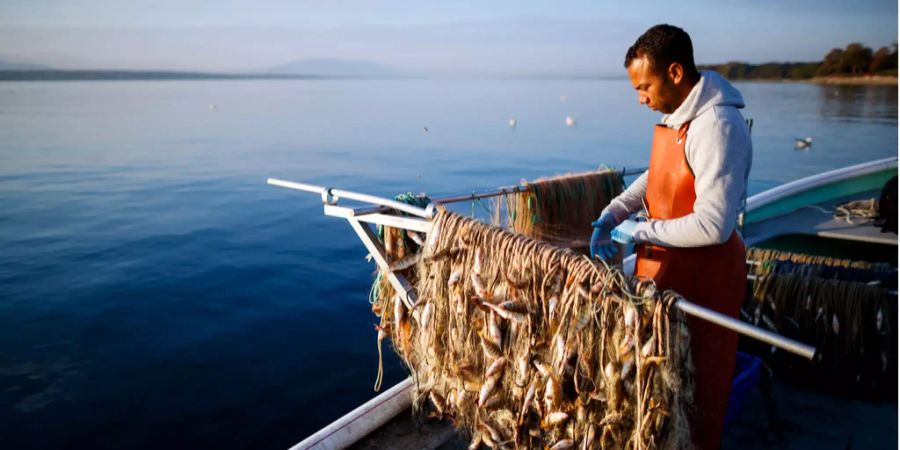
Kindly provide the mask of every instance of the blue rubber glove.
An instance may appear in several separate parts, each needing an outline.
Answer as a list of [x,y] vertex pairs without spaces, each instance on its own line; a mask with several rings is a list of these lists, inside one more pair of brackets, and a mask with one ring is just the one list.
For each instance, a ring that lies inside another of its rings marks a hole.
[[616,225],[616,219],[612,214],[607,212],[601,215],[596,221],[591,223],[594,228],[591,238],[590,245],[590,253],[592,259],[599,257],[604,260],[612,258],[618,251],[618,246],[611,242],[611,232]]
[[626,245],[634,244],[634,229],[638,222],[631,220],[625,220],[611,231],[611,236],[612,240]]

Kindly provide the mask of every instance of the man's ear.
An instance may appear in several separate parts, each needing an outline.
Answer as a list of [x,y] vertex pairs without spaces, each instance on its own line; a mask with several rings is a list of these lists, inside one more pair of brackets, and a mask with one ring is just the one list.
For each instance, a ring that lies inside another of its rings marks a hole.
[[683,81],[684,77],[684,71],[683,66],[679,63],[673,61],[668,68],[668,75],[671,81],[676,85]]

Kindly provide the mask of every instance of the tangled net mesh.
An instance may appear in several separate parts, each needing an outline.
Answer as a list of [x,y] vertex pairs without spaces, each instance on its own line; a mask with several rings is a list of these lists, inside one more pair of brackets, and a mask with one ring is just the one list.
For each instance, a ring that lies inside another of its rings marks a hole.
[[[523,183],[525,188],[506,197],[509,230],[523,235],[546,241],[559,247],[578,248],[587,248],[592,231],[591,222],[595,220],[609,203],[622,192],[624,185],[621,174],[611,169],[605,169],[599,171],[567,174]],[[504,203],[497,203],[499,209]],[[499,210],[495,217],[500,217]]]
[[380,316],[379,341],[388,336],[416,382],[414,408],[421,414],[450,419],[471,437],[473,449],[483,444],[493,448],[583,448],[667,449],[691,447],[686,413],[693,392],[687,325],[682,313],[673,307],[679,297],[671,291],[658,292],[652,282],[641,282],[576,253],[440,209],[416,266],[396,269],[415,273],[418,300],[411,310],[387,286],[372,307]]
[[897,359],[897,298],[888,289],[896,289],[897,269],[890,264],[835,258],[767,249],[750,248],[747,253],[748,259],[754,263],[752,292],[741,309],[747,321],[782,335],[816,345],[818,358],[808,364],[790,358],[790,372],[808,384],[820,384],[827,389],[868,394],[891,399],[896,399]]

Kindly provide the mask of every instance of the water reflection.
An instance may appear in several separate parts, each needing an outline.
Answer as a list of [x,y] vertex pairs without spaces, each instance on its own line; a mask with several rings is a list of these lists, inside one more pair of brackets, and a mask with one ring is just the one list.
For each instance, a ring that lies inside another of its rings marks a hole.
[[827,119],[850,120],[857,120],[861,119],[896,122],[898,95],[897,86],[864,86],[819,85],[818,88],[821,101],[819,112],[822,117]]

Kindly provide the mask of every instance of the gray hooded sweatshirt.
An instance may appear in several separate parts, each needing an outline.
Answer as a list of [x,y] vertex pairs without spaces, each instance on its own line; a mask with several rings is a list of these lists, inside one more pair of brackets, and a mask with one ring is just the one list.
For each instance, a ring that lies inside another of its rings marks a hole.
[[[738,109],[745,107],[741,94],[725,79],[714,71],[702,71],[700,79],[681,105],[671,114],[663,116],[662,121],[667,127],[677,129],[690,120],[685,151],[687,161],[694,174],[696,198],[692,213],[677,219],[642,222],[634,227],[634,238],[637,243],[647,242],[667,247],[696,247],[724,243],[730,236],[746,195],[747,180],[752,160],[752,147],[749,128]],[[642,201],[646,193],[648,172],[645,172],[604,210],[612,213],[619,223],[633,214],[644,209]]]

